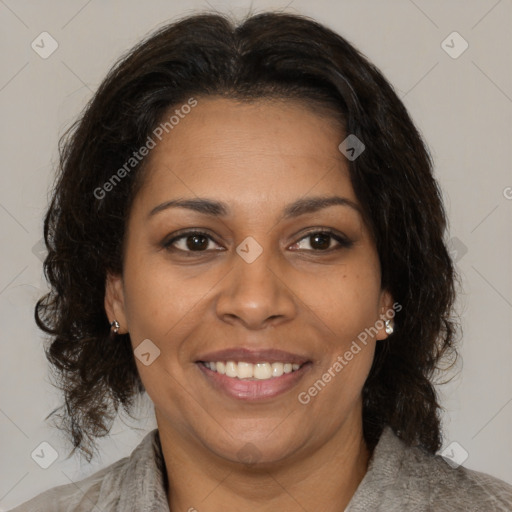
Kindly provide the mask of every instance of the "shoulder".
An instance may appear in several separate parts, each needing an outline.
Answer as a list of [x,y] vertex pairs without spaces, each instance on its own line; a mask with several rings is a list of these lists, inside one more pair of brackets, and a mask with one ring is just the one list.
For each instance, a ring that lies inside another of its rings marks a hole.
[[110,465],[77,482],[57,486],[41,493],[11,510],[10,512],[46,512],[50,511],[61,512],[80,512],[88,510],[92,510],[97,501],[106,480],[115,480],[119,478],[128,460],[128,456]]
[[490,475],[459,466],[454,468],[441,456],[431,454],[419,447],[408,446],[387,426],[383,432],[371,458],[367,472],[355,493],[346,511],[355,512],[370,510],[391,512],[407,510],[418,512],[425,512],[433,510],[437,512],[487,512],[496,511],[503,512],[512,510],[512,485]]
[[99,509],[105,512],[126,510],[126,500],[132,505],[136,505],[137,500],[146,499],[145,493],[146,479],[146,471],[153,478],[158,478],[158,457],[154,457],[158,446],[158,431],[156,429],[146,435],[129,457],[125,457],[79,481],[54,487],[41,493],[8,512],[88,512]]
[[432,455],[417,447],[408,447],[404,446],[402,463],[405,477],[409,473],[411,480],[411,488],[415,488],[435,510],[483,512],[494,511],[512,511],[512,486],[504,481],[485,473],[469,469],[462,466],[454,467],[439,455]]

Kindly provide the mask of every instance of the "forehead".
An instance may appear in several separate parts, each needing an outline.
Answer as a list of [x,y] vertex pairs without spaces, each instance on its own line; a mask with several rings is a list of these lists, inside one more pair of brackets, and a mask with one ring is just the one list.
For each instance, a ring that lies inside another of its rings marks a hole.
[[342,125],[334,119],[318,113],[301,102],[276,100],[258,100],[250,103],[220,98],[198,97],[196,106],[163,135],[147,158],[144,185],[141,191],[142,198],[154,202],[169,200],[175,197],[214,196],[227,202],[241,206],[258,208],[271,206],[273,202],[289,202],[299,196],[337,192],[357,203],[349,178],[346,160],[337,147],[344,138]]

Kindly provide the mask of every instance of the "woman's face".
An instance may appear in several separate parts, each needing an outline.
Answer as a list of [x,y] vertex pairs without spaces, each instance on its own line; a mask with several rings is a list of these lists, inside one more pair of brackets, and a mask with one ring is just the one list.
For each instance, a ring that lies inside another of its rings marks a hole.
[[[270,462],[302,456],[352,432],[362,433],[361,391],[371,366],[376,341],[387,337],[382,327],[347,358],[356,337],[377,322],[392,305],[392,298],[380,288],[379,258],[350,182],[346,160],[337,147],[345,137],[339,125],[296,102],[273,102],[261,100],[251,104],[225,99],[199,97],[197,105],[150,151],[146,181],[135,199],[128,222],[123,276],[109,276],[106,297],[107,313],[121,323],[121,333],[129,331],[142,383],[155,406],[159,429],[183,444],[231,461],[251,459]],[[342,198],[323,206],[317,198]],[[172,200],[185,202],[182,206],[169,204]]]

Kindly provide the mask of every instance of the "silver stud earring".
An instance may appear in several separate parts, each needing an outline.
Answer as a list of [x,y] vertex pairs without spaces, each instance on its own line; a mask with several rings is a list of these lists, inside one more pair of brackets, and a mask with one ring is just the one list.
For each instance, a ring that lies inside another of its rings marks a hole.
[[385,332],[389,335],[390,335],[394,332],[394,328],[392,320],[388,319],[386,320],[385,321]]
[[116,334],[117,334],[119,330],[120,326],[119,322],[117,320],[113,320],[110,325],[111,325],[111,328],[115,335]]

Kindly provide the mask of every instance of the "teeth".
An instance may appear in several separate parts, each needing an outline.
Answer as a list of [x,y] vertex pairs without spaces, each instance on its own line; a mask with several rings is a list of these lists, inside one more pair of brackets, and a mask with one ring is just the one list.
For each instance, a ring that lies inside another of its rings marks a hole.
[[246,378],[253,378],[254,376],[254,368],[253,364],[244,362],[239,362],[237,366],[237,377],[241,379]]
[[[226,368],[226,372],[225,374],[229,377],[238,377],[238,366],[235,362],[231,361],[227,361],[225,366]],[[210,362],[210,369],[214,371],[216,371],[216,363],[212,362],[211,364]]]
[[299,369],[300,365],[295,363],[291,363],[273,362],[275,363],[262,362],[254,364],[245,362],[226,361],[228,362],[204,362],[204,365],[211,370],[233,378],[259,380],[265,380],[281,376],[285,373],[290,373]]
[[274,377],[278,377],[284,374],[284,367],[283,363],[276,362],[278,363],[272,363],[272,376]]
[[[272,368],[270,364],[268,363],[257,363],[254,365],[250,365],[253,366],[253,377],[261,380],[266,379],[270,379],[272,376]],[[241,364],[240,362],[239,365]]]

